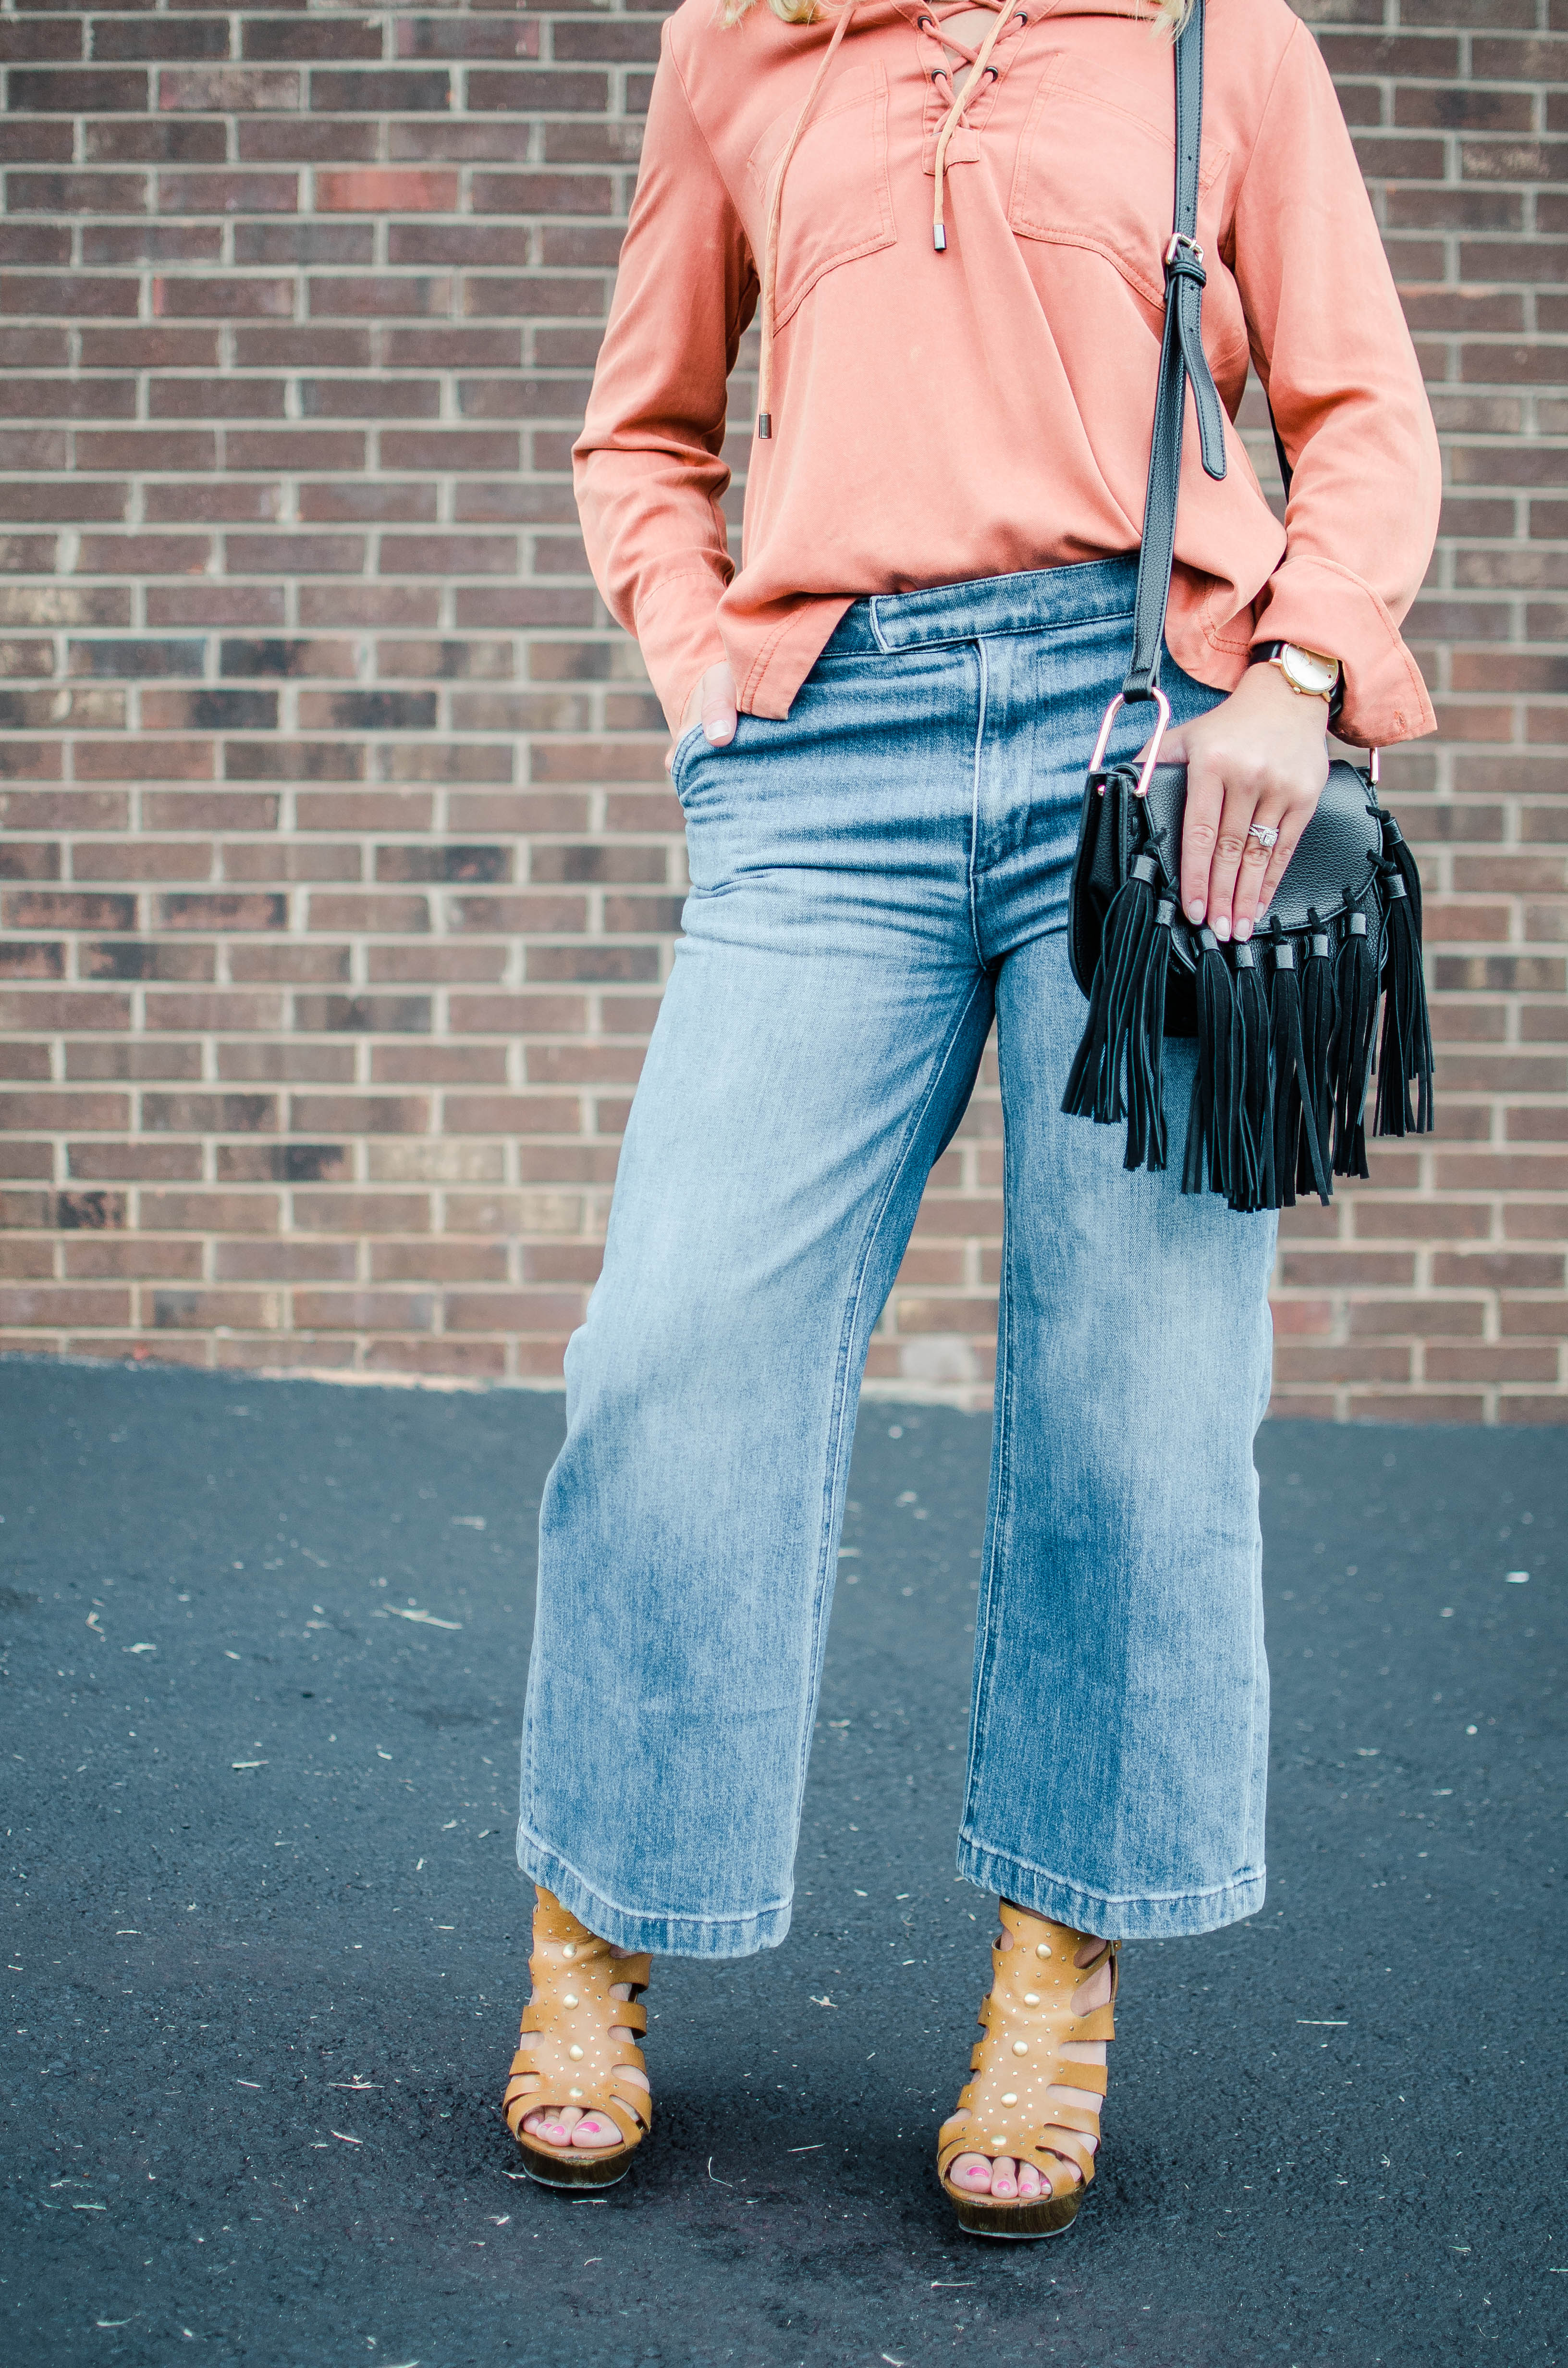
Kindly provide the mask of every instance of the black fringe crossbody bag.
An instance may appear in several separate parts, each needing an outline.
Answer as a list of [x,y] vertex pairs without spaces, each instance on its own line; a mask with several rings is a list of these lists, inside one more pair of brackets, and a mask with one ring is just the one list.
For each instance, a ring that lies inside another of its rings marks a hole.
[[[1132,664],[1102,722],[1087,775],[1071,897],[1070,953],[1074,976],[1091,1005],[1062,1104],[1065,1113],[1126,1125],[1126,1168],[1162,1171],[1168,1162],[1162,1054],[1166,1035],[1197,1036],[1199,1059],[1183,1156],[1182,1191],[1221,1193],[1234,1212],[1281,1209],[1310,1190],[1328,1204],[1334,1175],[1366,1178],[1366,1104],[1381,1001],[1373,1133],[1389,1137],[1432,1130],[1432,1049],[1422,964],[1420,882],[1413,854],[1378,800],[1376,751],[1364,770],[1338,760],[1273,898],[1266,926],[1248,941],[1221,946],[1207,926],[1193,929],[1179,907],[1179,874],[1187,769],[1157,761],[1172,710],[1157,684],[1172,568],[1187,384],[1191,381],[1205,471],[1216,479],[1226,472],[1221,408],[1200,342],[1203,253],[1195,241],[1202,85],[1203,5],[1198,0],[1176,46],[1176,176],[1175,228],[1165,256],[1166,305],[1134,609]],[[1112,723],[1120,709],[1151,701],[1155,725],[1142,758],[1105,764]]]

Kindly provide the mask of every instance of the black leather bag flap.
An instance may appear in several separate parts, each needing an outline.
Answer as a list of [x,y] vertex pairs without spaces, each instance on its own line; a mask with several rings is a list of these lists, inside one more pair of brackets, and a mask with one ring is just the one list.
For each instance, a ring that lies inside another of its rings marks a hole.
[[[1180,841],[1186,797],[1186,768],[1156,766],[1146,798],[1135,795],[1136,767],[1117,767],[1086,784],[1070,909],[1070,949],[1074,973],[1084,994],[1090,994],[1105,914],[1139,853],[1153,852],[1159,866],[1161,892],[1178,904],[1171,951],[1179,971],[1190,972],[1196,961],[1196,939],[1179,912]],[[1312,910],[1325,928],[1352,909],[1368,910],[1382,850],[1382,825],[1375,791],[1366,773],[1342,759],[1332,764],[1327,782],[1271,905],[1268,920],[1278,913],[1280,929],[1297,934],[1308,928]],[[1172,1032],[1186,1032],[1178,1017]]]
[[[1269,909],[1286,933],[1306,929],[1312,910],[1324,926],[1362,903],[1382,848],[1381,822],[1374,791],[1365,773],[1342,759],[1332,764],[1321,799],[1300,840]],[[1135,854],[1148,849],[1157,858],[1165,892],[1176,898],[1179,888],[1181,828],[1186,801],[1186,767],[1156,766],[1145,800],[1126,797],[1119,801],[1124,833],[1119,876],[1124,878]]]

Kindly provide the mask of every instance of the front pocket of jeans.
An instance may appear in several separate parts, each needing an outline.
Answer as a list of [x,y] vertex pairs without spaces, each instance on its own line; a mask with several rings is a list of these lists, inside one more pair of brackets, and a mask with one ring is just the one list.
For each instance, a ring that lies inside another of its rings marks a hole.
[[[788,166],[780,214],[774,311],[775,326],[783,327],[824,277],[843,266],[897,242],[888,165],[888,90],[883,66],[874,60],[868,67],[835,79],[808,125]],[[747,159],[747,171],[765,220],[773,199],[776,170],[800,110],[797,104],[770,121]]]
[[696,758],[710,747],[701,721],[688,727],[675,744],[670,761],[670,778],[677,798],[684,807],[687,802]]

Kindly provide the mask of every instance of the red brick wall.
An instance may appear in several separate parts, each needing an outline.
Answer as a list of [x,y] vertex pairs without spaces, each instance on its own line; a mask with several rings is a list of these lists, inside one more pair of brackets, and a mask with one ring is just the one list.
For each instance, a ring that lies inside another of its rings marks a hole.
[[[678,814],[663,783],[661,727],[631,647],[608,625],[584,568],[566,474],[631,181],[659,17],[653,10],[524,11],[510,6],[52,6],[4,0],[0,667],[0,1009],[4,1171],[0,1345],[15,1349],[548,1381],[595,1271],[621,1123],[667,962],[683,880]],[[1376,1184],[1288,1224],[1278,1288],[1280,1402],[1295,1411],[1519,1420],[1568,1415],[1563,1360],[1568,1110],[1562,622],[1568,610],[1568,325],[1562,0],[1330,0],[1318,25],[1373,186],[1449,448],[1446,536],[1412,629],[1439,701],[1443,737],[1392,762],[1388,777],[1426,869],[1442,1091],[1439,1137],[1379,1154]],[[984,1395],[999,1228],[997,1108],[988,1085],[937,1172],[870,1365],[883,1384]]]

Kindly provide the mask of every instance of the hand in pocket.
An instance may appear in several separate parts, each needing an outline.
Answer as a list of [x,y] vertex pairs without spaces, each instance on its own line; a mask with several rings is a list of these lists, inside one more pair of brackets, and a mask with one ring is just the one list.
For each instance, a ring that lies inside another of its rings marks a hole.
[[734,737],[737,723],[736,689],[733,671],[727,661],[722,661],[708,668],[693,688],[681,720],[680,734],[665,753],[665,768],[672,775],[676,745],[700,721],[706,740],[712,746],[725,746]]

